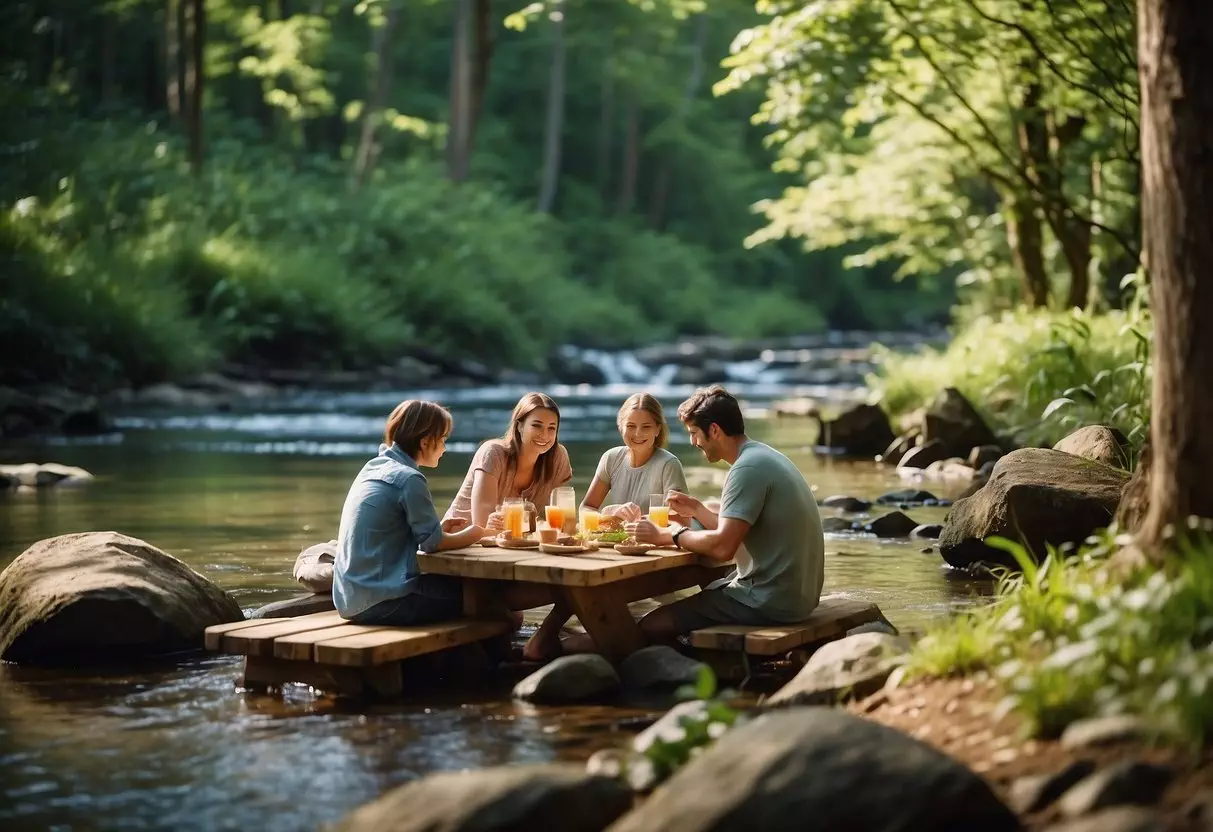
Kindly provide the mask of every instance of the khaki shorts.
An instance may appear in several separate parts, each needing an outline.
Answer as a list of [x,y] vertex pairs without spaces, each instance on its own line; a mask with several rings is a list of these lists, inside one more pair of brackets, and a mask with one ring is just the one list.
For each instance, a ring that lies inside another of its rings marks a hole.
[[696,594],[665,606],[673,617],[678,633],[685,634],[695,630],[718,625],[728,624],[758,626],[773,625],[777,623],[759,611],[729,596],[717,582]]

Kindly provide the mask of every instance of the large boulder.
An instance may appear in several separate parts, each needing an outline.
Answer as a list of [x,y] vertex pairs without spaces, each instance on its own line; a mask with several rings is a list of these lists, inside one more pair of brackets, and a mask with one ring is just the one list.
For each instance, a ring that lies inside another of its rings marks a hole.
[[947,451],[942,458],[953,456],[967,456],[973,447],[1000,444],[998,439],[974,407],[958,389],[949,387],[942,390],[920,416],[921,444],[939,440]]
[[1112,467],[1127,470],[1129,466],[1129,441],[1119,429],[1101,425],[1093,425],[1078,429],[1056,443],[1054,449],[1099,462]]
[[1015,566],[1015,561],[1007,553],[984,544],[985,538],[995,535],[1020,541],[1038,558],[1045,556],[1047,546],[1079,542],[1111,522],[1129,475],[1118,469],[1052,449],[1025,448],[1006,455],[995,465],[990,480],[979,490],[953,504],[938,542],[942,556],[951,566],[966,567],[976,564]]
[[301,585],[313,593],[331,593],[333,582],[333,574],[337,544],[336,539],[327,542],[316,544],[301,551],[297,558],[293,570],[293,576]]
[[559,657],[520,681],[513,689],[513,698],[538,704],[558,704],[584,701],[602,697],[615,692],[621,685],[621,680],[614,667],[603,656],[596,654],[573,654]]
[[201,646],[206,626],[240,620],[244,617],[238,604],[221,589],[174,557],[142,541],[114,532],[94,532],[56,537],[33,544],[0,574],[0,660],[46,664],[73,663],[82,659],[119,658],[157,654]]
[[981,830],[991,832],[1020,829],[1017,819],[981,778],[952,758],[894,729],[830,708],[792,708],[763,715],[724,734],[717,743],[685,765],[642,805],[609,827],[611,832],[759,830],[777,832],[809,829],[894,832],[936,830]]
[[822,420],[818,417],[820,427],[816,445],[852,456],[875,456],[881,454],[894,440],[895,436],[887,416],[879,406],[870,404],[859,404],[841,413],[835,420]]
[[569,765],[537,765],[533,766],[506,766],[466,772],[446,772],[432,775],[397,788],[346,816],[335,828],[339,832],[503,832],[518,830],[566,830],[570,832],[600,832],[632,806],[632,791],[618,780],[586,773],[582,767]]
[[896,666],[902,664],[911,644],[905,637],[881,632],[862,632],[824,645],[815,652],[796,676],[764,703],[769,706],[806,705],[830,705],[853,698],[862,698],[875,692],[883,686]]

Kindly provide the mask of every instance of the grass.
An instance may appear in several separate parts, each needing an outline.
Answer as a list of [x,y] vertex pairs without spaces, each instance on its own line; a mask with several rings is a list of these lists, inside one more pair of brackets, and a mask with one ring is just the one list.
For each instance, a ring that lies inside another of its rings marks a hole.
[[1146,437],[1149,413],[1151,324],[1148,312],[1135,304],[1128,309],[1099,313],[1022,310],[973,319],[958,330],[947,347],[908,354],[879,351],[880,372],[869,377],[869,386],[891,416],[901,416],[929,403],[943,387],[957,387],[979,410],[993,428],[1023,445],[1051,445],[1079,426],[1104,423],[1122,429],[1135,447]]
[[1108,569],[1109,557],[1128,542],[1109,533],[1093,541],[1074,558],[1059,558],[1055,551],[1038,566],[1020,546],[1009,541],[997,541],[1019,561],[1022,573],[1002,575],[995,602],[962,614],[931,631],[916,645],[907,669],[911,677],[942,677],[989,671],[1005,692],[1003,707],[1021,714],[1034,736],[1055,737],[1075,719],[1128,713],[1141,716],[1158,735],[1180,744],[1203,748],[1213,736],[1213,597],[1213,522],[1194,522],[1175,540],[1176,552],[1164,570],[1144,566],[1126,574]]

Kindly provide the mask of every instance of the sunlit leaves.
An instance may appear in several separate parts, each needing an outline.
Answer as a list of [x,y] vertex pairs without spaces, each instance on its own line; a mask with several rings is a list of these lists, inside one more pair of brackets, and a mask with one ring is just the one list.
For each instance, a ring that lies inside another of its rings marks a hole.
[[318,65],[330,37],[329,23],[322,16],[296,15],[283,20],[264,21],[258,8],[249,8],[239,23],[242,42],[254,52],[239,60],[239,68],[243,73],[261,78],[266,102],[284,112],[294,121],[330,113],[335,105],[333,97],[326,84],[326,73]]

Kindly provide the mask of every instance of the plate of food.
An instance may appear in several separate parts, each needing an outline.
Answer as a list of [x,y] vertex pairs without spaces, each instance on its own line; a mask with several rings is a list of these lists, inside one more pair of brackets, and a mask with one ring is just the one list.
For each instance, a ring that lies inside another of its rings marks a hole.
[[643,555],[655,548],[653,545],[638,542],[635,538],[629,536],[623,541],[615,544],[614,548],[617,553],[625,555]]
[[578,536],[570,536],[566,535],[558,538],[553,542],[540,542],[539,547],[540,551],[549,554],[571,555],[597,550],[599,547],[596,541]]
[[537,548],[541,545],[538,540],[528,537],[517,538],[509,537],[504,534],[501,534],[493,538],[494,541],[493,545],[506,549],[533,549]]

